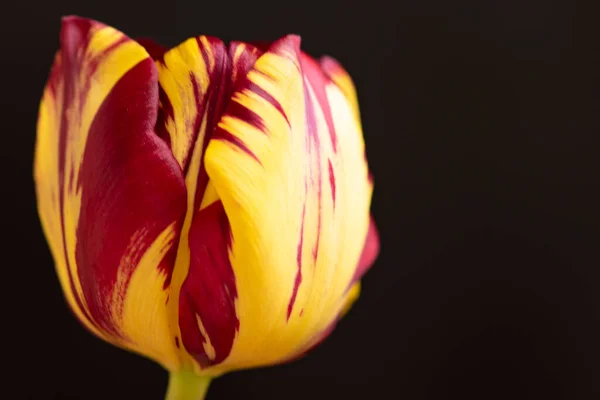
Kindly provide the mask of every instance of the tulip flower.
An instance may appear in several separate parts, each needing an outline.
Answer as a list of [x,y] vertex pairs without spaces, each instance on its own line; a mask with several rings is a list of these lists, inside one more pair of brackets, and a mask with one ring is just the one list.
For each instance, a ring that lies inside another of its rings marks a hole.
[[276,364],[297,359],[323,340],[359,294],[360,278],[376,258],[379,248],[377,233],[369,212],[373,185],[368,168],[355,89],[349,75],[329,56],[317,61],[300,50],[300,37],[291,34],[268,44],[232,42],[227,45],[215,37],[194,37],[169,50],[145,40],[136,41],[100,22],[77,17],[65,17],[60,34],[60,49],[55,56],[39,109],[34,166],[38,211],[66,301],[78,320],[94,335],[116,346],[155,360],[170,372],[167,399],[203,399],[210,379],[230,371]]

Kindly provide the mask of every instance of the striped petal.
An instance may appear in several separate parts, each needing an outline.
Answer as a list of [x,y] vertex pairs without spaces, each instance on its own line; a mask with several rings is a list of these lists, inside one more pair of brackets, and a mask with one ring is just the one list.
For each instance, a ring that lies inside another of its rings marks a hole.
[[[288,36],[273,43],[241,80],[236,81],[231,98],[205,153],[206,172],[227,217],[229,237],[225,243],[206,245],[226,249],[234,283],[220,290],[218,306],[234,307],[237,319],[234,339],[226,359],[216,354],[215,337],[209,331],[210,315],[198,315],[197,324],[205,339],[182,344],[186,347],[203,346],[202,356],[214,363],[196,359],[202,367],[209,365],[217,373],[228,370],[281,362],[307,349],[331,326],[352,296],[357,297],[357,289],[347,290],[353,280],[369,227],[369,210],[372,188],[366,161],[363,138],[355,107],[342,90],[314,60],[299,51],[299,37]],[[213,261],[224,272],[228,267],[226,261]]]
[[114,29],[94,21],[73,17],[64,18],[61,33],[61,49],[57,55],[40,105],[34,168],[39,214],[54,258],[59,279],[69,305],[80,321],[96,335],[118,346],[144,354],[172,369],[178,366],[176,347],[172,339],[165,305],[170,293],[170,281],[181,227],[186,209],[186,193],[182,171],[167,145],[155,133],[158,98],[157,71],[154,63],[142,46]]
[[200,368],[205,368],[221,362],[228,356],[239,327],[239,320],[235,308],[237,293],[235,278],[228,255],[231,237],[230,226],[221,201],[216,201],[196,213],[189,235],[191,256],[189,270],[181,289],[179,308],[179,321],[183,343],[187,352],[192,356]]
[[[225,95],[221,89],[225,82],[227,66],[227,51],[223,43],[219,39],[205,36],[189,39],[164,53],[156,62],[159,74],[160,108],[159,119],[157,125],[158,132],[169,144],[174,155],[182,169],[186,172],[190,166],[191,159],[195,144],[200,143],[200,151],[204,150],[204,141],[211,125],[216,124],[210,119],[218,117],[221,102]],[[194,157],[201,158],[202,153],[194,154]]]
[[[204,152],[231,92],[232,85],[239,77],[243,78],[259,56],[258,50],[252,46],[237,42],[230,43],[229,49],[217,38],[201,36],[186,41],[176,47],[165,52],[156,59],[159,79],[160,105],[157,126],[158,133],[167,142],[184,173],[187,192],[187,211],[182,228],[170,290],[176,295],[170,297],[167,303],[171,327],[171,332],[184,368],[197,368],[200,364],[205,366],[227,354],[235,333],[235,313],[226,301],[227,294],[219,289],[235,291],[226,283],[232,281],[227,255],[227,221],[217,194],[207,175],[203,161]],[[208,338],[207,331],[212,335],[212,341],[207,344],[212,350],[203,350]],[[204,317],[203,325],[198,322],[199,315]],[[148,42],[143,42],[145,46],[155,48]],[[216,311],[213,304],[222,304]]]

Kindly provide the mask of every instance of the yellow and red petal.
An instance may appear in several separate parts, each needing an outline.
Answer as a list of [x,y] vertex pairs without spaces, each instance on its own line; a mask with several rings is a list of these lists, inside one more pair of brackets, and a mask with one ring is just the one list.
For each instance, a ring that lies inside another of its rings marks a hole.
[[169,368],[177,367],[178,362],[170,332],[165,303],[169,295],[169,284],[181,226],[186,209],[185,187],[182,172],[168,146],[155,133],[158,98],[157,72],[153,61],[143,47],[120,32],[99,22],[68,16],[63,21],[60,50],[56,57],[40,106],[34,168],[39,214],[54,258],[59,279],[69,305],[79,319],[90,331],[110,342],[153,358]]
[[231,243],[231,233],[229,223],[221,201],[217,201],[197,212],[190,230],[189,239],[191,254],[189,272],[181,288],[179,308],[179,322],[183,343],[186,349],[203,369],[221,362],[228,356],[239,327],[239,320],[235,310],[235,302],[237,298],[235,279],[228,254]]
[[[347,290],[353,280],[369,228],[369,209],[372,189],[365,157],[361,128],[356,117],[354,106],[337,84],[324,72],[320,65],[300,51],[298,37],[290,35],[275,42],[260,56],[244,78],[236,82],[232,96],[205,153],[206,170],[225,211],[231,232],[228,257],[235,280],[235,296],[231,296],[239,325],[227,358],[210,369],[217,372],[280,362],[304,351],[335,322],[354,291]],[[200,316],[198,324],[205,325]]]
[[329,56],[323,56],[320,61],[320,64],[323,71],[338,87],[342,92],[353,109],[355,117],[360,125],[360,114],[357,93],[353,81],[348,73],[337,60]]
[[[170,297],[167,305],[171,323],[171,333],[176,344],[183,367],[215,363],[227,356],[236,328],[232,322],[237,318],[232,307],[226,308],[226,301],[217,313],[213,311],[215,304],[221,304],[222,295],[220,288],[224,285],[231,291],[236,290],[214,279],[224,277],[214,275],[214,271],[227,271],[227,246],[225,242],[229,236],[220,237],[219,221],[226,217],[222,209],[215,211],[220,203],[214,187],[209,181],[203,162],[204,152],[226,104],[235,80],[239,77],[244,78],[248,69],[252,67],[260,52],[253,46],[237,42],[231,43],[228,50],[219,39],[202,36],[185,41],[156,59],[159,77],[160,103],[157,130],[170,146],[184,173],[187,192],[187,211],[181,233],[171,287],[172,292],[176,295]],[[204,323],[197,322],[202,315]],[[210,301],[211,296],[221,299]],[[214,350],[204,350],[205,345],[209,347]],[[212,290],[209,284],[216,285]]]
[[[194,147],[197,141],[203,144],[207,131],[211,130],[211,118],[216,118],[220,113],[220,104],[224,96],[222,89],[226,82],[227,58],[227,50],[221,40],[211,37],[201,36],[195,38],[191,38],[164,53],[161,58],[156,61],[159,75],[160,109],[157,127],[158,133],[169,144],[176,159],[184,172],[188,170]],[[202,122],[207,122],[207,126],[202,130]],[[193,156],[201,158],[202,152]]]

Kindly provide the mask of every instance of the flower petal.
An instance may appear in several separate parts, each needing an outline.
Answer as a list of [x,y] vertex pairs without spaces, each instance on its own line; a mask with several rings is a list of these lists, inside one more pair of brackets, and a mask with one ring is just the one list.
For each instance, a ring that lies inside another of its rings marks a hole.
[[[229,96],[231,87],[237,76],[244,77],[248,69],[252,67],[258,55],[257,50],[252,46],[234,41],[227,50],[219,39],[202,36],[185,41],[156,59],[159,78],[160,104],[157,130],[170,146],[180,166],[184,170],[187,193],[187,210],[182,229],[171,285],[173,295],[168,299],[169,317],[172,322],[171,333],[177,346],[180,358],[185,367],[196,365],[192,359],[204,361],[208,359],[206,354],[202,354],[204,341],[209,340],[199,329],[196,319],[205,314],[203,297],[208,293],[218,296],[214,291],[196,293],[197,288],[214,281],[211,268],[219,268],[219,258],[205,256],[207,247],[212,252],[223,252],[227,260],[227,245],[221,245],[212,231],[205,235],[205,230],[219,225],[217,216],[212,211],[211,205],[218,200],[218,195],[208,179],[203,161],[203,154]],[[219,357],[224,346],[220,345],[222,338],[232,337],[233,333],[225,332],[221,329],[213,340]],[[229,318],[235,318],[235,311],[231,311],[230,315],[224,312],[212,315],[227,322]],[[215,322],[206,321],[206,328],[212,335]],[[206,265],[216,259],[217,265]]]
[[329,79],[315,61],[300,52],[298,36],[288,36],[275,42],[256,62],[245,78],[237,83],[229,104],[205,153],[206,170],[225,209],[231,229],[232,240],[229,257],[235,277],[236,296],[235,307],[239,320],[239,329],[228,358],[213,369],[223,370],[270,364],[282,361],[303,350],[338,317],[347,299],[347,289],[354,275],[368,231],[372,186],[369,180],[361,128],[354,114],[353,106],[336,84]]
[[354,84],[350,76],[345,69],[341,66],[337,60],[329,56],[325,56],[320,59],[320,64],[323,71],[338,87],[342,92],[352,107],[355,117],[360,124],[360,114],[358,100]]
[[231,233],[229,223],[221,201],[217,201],[197,212],[189,234],[191,253],[189,272],[181,288],[179,308],[179,323],[181,330],[182,340],[187,352],[196,360],[200,367],[205,368],[223,361],[229,354],[235,336],[239,328],[239,320],[235,310],[235,302],[237,295],[234,275],[228,254],[231,243]]
[[358,264],[353,277],[352,282],[358,282],[373,264],[379,254],[380,249],[379,236],[372,216],[370,219],[368,232]]
[[165,304],[180,228],[186,208],[183,175],[169,148],[154,132],[158,105],[157,74],[154,63],[142,46],[114,29],[98,22],[76,17],[66,17],[61,32],[61,49],[57,55],[40,106],[34,167],[39,214],[55,261],[59,279],[69,305],[81,322],[92,332],[111,343],[150,356],[169,368],[177,365],[175,347],[169,329]]
[[[210,127],[212,121],[204,121],[219,113],[219,104],[224,96],[221,89],[226,78],[225,73],[227,69],[227,52],[225,46],[219,39],[205,36],[191,38],[164,53],[162,57],[156,61],[159,76],[160,106],[157,128],[159,133],[169,144],[176,159],[185,173],[188,169],[194,146],[197,140],[202,144],[201,151],[205,150],[203,144],[207,129],[201,129],[204,122]],[[195,155],[201,158],[202,153]]]

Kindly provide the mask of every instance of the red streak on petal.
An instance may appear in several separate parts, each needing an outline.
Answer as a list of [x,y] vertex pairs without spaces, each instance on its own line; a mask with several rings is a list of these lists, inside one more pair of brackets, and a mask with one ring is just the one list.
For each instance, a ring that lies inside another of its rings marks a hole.
[[307,80],[310,82],[318,102],[324,114],[329,133],[331,140],[334,153],[337,152],[337,139],[336,132],[334,127],[333,118],[325,90],[326,85],[330,82],[314,59],[304,53],[302,53],[300,57],[302,72]]
[[336,194],[336,184],[334,170],[331,161],[332,160],[328,160],[329,178],[331,188],[333,205],[333,206],[335,210]]
[[303,245],[304,225],[306,210],[306,202],[303,207],[299,242],[297,248],[297,271],[294,283],[294,285],[287,311],[287,321],[290,318],[297,295],[298,290],[300,285],[302,281],[302,253]]
[[301,225],[299,242],[297,248],[297,265],[299,270],[297,274],[301,276],[302,254],[303,240],[304,226],[306,211],[306,204],[305,202],[303,207],[302,214],[302,220]]
[[[310,161],[313,149],[317,152],[317,159],[320,167],[320,144],[315,114],[312,101],[309,94],[306,81],[304,84],[304,93],[306,121],[305,152]],[[297,254],[297,263],[298,271],[295,278],[291,299],[288,305],[287,316],[287,321],[290,318],[297,295],[298,290],[302,280],[302,253],[304,230],[304,226],[306,214],[306,200],[308,193],[308,184],[314,185],[314,173],[311,166],[305,177],[305,198],[303,206],[301,223],[300,236]],[[320,202],[320,188],[319,191],[319,215],[317,239],[313,253],[314,260],[315,262],[318,254],[318,247],[320,232],[320,221],[321,217]],[[320,184],[320,170],[319,177],[316,184]]]
[[[128,36],[123,35],[120,39],[114,42],[109,46],[104,49],[100,53],[96,54],[92,63],[87,67],[89,68],[86,72],[89,78],[95,73],[100,62],[102,60],[109,54],[114,51],[118,47],[132,40],[127,37]],[[88,86],[90,83],[88,81]]]
[[304,83],[304,88],[305,108],[307,131],[307,142],[306,146],[307,152],[307,157],[311,158],[313,151],[315,152],[317,166],[315,171],[311,162],[310,167],[308,172],[312,186],[316,186],[318,202],[317,210],[318,214],[317,229],[316,239],[313,251],[313,266],[316,266],[320,241],[322,213],[322,182],[321,159],[321,145],[315,112],[315,105],[309,93],[308,87],[309,83],[305,78]]
[[170,147],[171,145],[171,139],[168,131],[166,127],[167,119],[174,119],[174,110],[171,102],[169,98],[160,84],[158,88],[159,92],[159,111],[156,124],[155,131],[158,136]]
[[261,165],[262,164],[256,155],[248,148],[244,142],[229,132],[223,129],[218,128],[214,135],[212,139],[224,141],[230,143],[238,148],[250,156]]
[[261,116],[260,116],[254,111],[248,108],[236,101],[232,99],[229,103],[227,111],[229,114],[234,115],[238,118],[251,125],[262,132],[262,133],[266,134],[266,126]]
[[[229,59],[232,64],[231,68],[230,85],[232,89],[237,88],[239,83],[245,81],[247,74],[254,66],[257,60],[264,52],[251,44],[234,41],[229,44]],[[241,46],[243,49],[236,57],[237,48]]]
[[59,199],[61,230],[63,241],[64,260],[68,274],[70,288],[77,306],[85,317],[93,326],[98,326],[83,306],[83,302],[75,288],[74,280],[72,274],[72,268],[66,242],[64,207],[64,197],[66,152],[68,136],[69,116],[66,110],[73,104],[75,88],[75,79],[79,75],[78,52],[83,52],[89,38],[81,36],[81,32],[89,33],[91,26],[90,21],[67,17],[62,20],[63,24],[60,35],[62,60],[60,65],[56,65],[50,76],[51,80],[55,80],[51,86],[56,93],[58,81],[63,80],[63,107],[59,135],[59,152],[58,156],[59,170]]
[[274,98],[271,94],[258,85],[257,85],[250,81],[246,84],[247,90],[251,91],[260,96],[265,100],[271,104],[274,108],[278,110],[280,114],[284,117],[289,127],[290,123],[288,117],[284,111],[279,101]]
[[[207,52],[208,50],[204,45],[201,40],[202,36],[197,36],[196,38],[196,42],[198,46],[200,52],[203,58],[203,61],[209,74],[211,73],[210,60],[209,54]],[[219,39],[212,37],[204,36],[205,39],[212,45],[216,44],[217,43],[222,43]]]
[[[317,230],[317,234],[315,244],[313,251],[313,267],[316,268],[319,249],[320,241],[321,230],[322,218],[322,202],[321,189],[319,186],[318,197],[318,215]],[[319,185],[321,182],[320,171],[319,173]]]
[[[200,117],[206,110],[206,119],[207,117],[206,130],[203,138],[202,153],[202,158],[205,153],[207,147],[216,130],[217,125],[228,101],[229,87],[228,79],[231,67],[229,61],[224,45],[219,39],[211,37],[206,37],[214,51],[213,54],[215,67],[211,76],[211,83],[205,96],[206,96]],[[205,191],[209,180],[205,167],[204,162],[201,162],[196,191],[194,205],[195,209],[199,209]],[[202,49],[205,62],[208,62],[208,58],[207,49]]]
[[[239,329],[239,320],[235,311],[235,300],[237,296],[234,273],[229,258],[229,248],[231,244],[231,229],[221,201],[218,201],[197,212],[192,223],[189,236],[191,256],[189,272],[181,288],[179,310],[179,322],[184,348],[204,367],[220,363],[229,355],[236,333]],[[215,358],[210,358],[203,346],[209,340],[215,351]],[[199,316],[208,338],[204,337],[198,325],[197,317]]]

